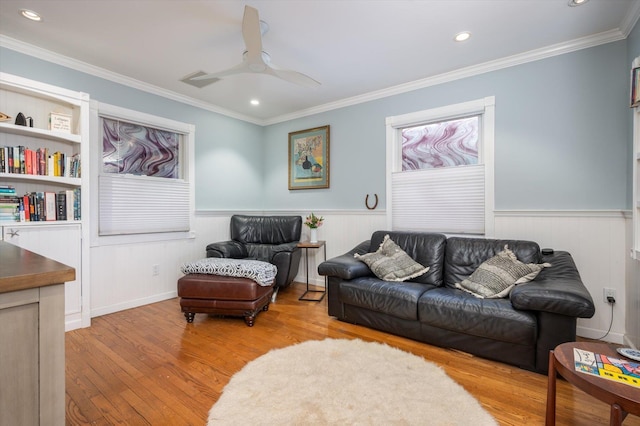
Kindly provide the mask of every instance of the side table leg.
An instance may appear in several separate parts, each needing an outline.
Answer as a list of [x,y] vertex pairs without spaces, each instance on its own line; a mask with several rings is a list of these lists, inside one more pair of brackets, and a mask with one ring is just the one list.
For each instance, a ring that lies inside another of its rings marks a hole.
[[610,416],[610,426],[620,426],[625,418],[627,414],[618,404],[613,404],[611,405]]
[[556,383],[557,375],[555,365],[555,355],[552,349],[549,354],[548,379],[547,398],[546,415],[545,426],[555,426],[556,402]]

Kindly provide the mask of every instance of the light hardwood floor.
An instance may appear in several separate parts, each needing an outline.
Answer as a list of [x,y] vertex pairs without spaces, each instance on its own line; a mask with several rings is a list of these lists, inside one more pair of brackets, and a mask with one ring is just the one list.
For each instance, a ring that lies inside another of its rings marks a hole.
[[[208,411],[218,398],[229,379],[248,362],[271,350],[309,340],[340,338],[382,342],[423,357],[443,367],[446,372],[480,401],[501,425],[544,425],[547,377],[452,350],[435,347],[370,329],[341,322],[327,316],[326,299],[320,303],[297,301],[304,290],[304,284],[296,284],[288,289],[281,291],[276,302],[257,316],[254,328],[247,327],[242,319],[211,317],[198,313],[193,324],[188,324],[180,310],[178,298],[95,318],[91,327],[66,333],[66,419],[68,425],[205,425]],[[557,425],[589,425],[608,424],[609,407],[560,380],[558,384]],[[629,416],[624,422],[624,426],[640,426],[640,417]],[[341,379],[336,377],[336,387]]]

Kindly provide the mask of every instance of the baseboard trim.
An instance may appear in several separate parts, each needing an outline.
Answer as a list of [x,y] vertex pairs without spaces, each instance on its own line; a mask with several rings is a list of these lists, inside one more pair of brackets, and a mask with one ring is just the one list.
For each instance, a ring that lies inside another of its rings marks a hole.
[[133,308],[170,299],[177,297],[177,290],[147,297],[128,301],[121,303],[107,306],[92,310],[91,313],[92,318]]
[[603,335],[607,332],[604,330],[597,330],[595,329],[578,326],[576,328],[576,333],[578,336],[590,339],[595,339],[617,344],[624,344],[624,335],[620,333],[610,332],[605,336]]

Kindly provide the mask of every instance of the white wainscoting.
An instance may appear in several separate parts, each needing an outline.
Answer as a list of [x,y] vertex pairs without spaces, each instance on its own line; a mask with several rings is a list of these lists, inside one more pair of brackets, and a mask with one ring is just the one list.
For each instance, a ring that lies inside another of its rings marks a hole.
[[[213,217],[196,217],[194,225],[194,238],[178,240],[160,241],[135,244],[108,245],[91,248],[91,254],[96,257],[91,261],[91,316],[94,317],[172,298],[177,296],[177,281],[182,275],[179,270],[183,263],[206,257],[205,248],[208,243],[228,238],[229,232],[229,216],[217,216]],[[158,265],[158,275],[153,275],[154,265]]]
[[[578,320],[578,335],[591,338],[599,338],[607,332],[611,318],[611,309],[603,300],[603,287],[615,288],[617,295],[611,330],[604,340],[637,345],[640,325],[633,326],[632,322],[638,323],[640,262],[631,260],[629,256],[628,232],[630,219],[625,212],[600,212],[498,211],[495,218],[495,238],[531,239],[544,247],[568,251],[572,254],[585,284],[591,293],[596,305],[596,313],[593,318]],[[250,214],[289,214],[307,216],[310,211],[278,211],[208,212],[196,213],[193,239],[97,247],[91,248],[91,313],[92,317],[176,297],[176,281],[181,276],[179,269],[182,263],[205,257],[205,248],[208,243],[229,239],[229,218],[233,213]],[[373,231],[386,229],[386,211],[313,211],[326,218],[324,224],[318,231],[318,239],[327,241],[327,258],[344,254],[362,241],[369,239]],[[317,265],[323,261],[323,253],[319,250],[309,250],[310,284],[324,285],[324,277],[317,275]],[[305,282],[304,258],[295,281]],[[304,226],[302,240],[309,239],[309,230]],[[153,265],[159,265],[159,275],[153,276]]]
[[612,308],[603,300],[603,289],[606,287],[615,289],[617,297],[613,310],[613,321],[610,332],[603,340],[618,343],[623,343],[625,332],[625,320],[627,311],[626,288],[626,264],[630,259],[628,253],[627,234],[629,215],[624,211],[497,211],[495,217],[495,237],[522,239],[536,241],[543,248],[547,247],[570,252],[575,261],[584,283],[592,295],[596,308],[596,314],[591,319],[578,319],[577,335],[590,338],[599,338],[606,334],[611,320]]

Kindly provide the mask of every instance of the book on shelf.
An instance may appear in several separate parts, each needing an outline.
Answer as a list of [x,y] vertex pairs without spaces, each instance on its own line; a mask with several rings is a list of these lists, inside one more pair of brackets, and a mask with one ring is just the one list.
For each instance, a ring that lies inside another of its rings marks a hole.
[[57,220],[67,220],[66,211],[67,211],[66,200],[66,191],[60,191],[56,196],[56,209],[57,211],[56,216]]
[[45,221],[53,221],[57,220],[57,212],[56,193],[52,192],[44,192],[45,208]]
[[17,195],[15,187],[8,185],[0,185],[0,196],[13,196]]

